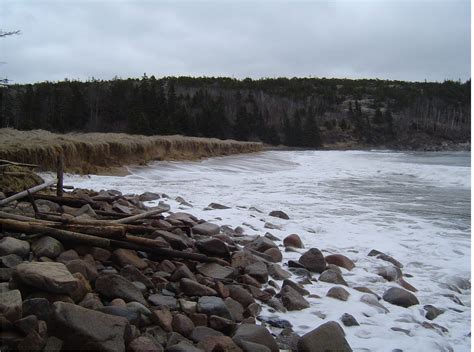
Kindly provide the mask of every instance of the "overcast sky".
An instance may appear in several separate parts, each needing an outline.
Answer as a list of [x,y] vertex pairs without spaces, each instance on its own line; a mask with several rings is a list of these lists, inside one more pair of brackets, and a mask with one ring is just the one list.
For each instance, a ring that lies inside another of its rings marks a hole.
[[6,63],[0,66],[0,77],[6,77],[17,83],[71,79],[126,77],[138,77],[145,73],[159,77],[171,75],[250,77],[302,76],[393,79],[417,81],[467,80],[470,76],[470,0],[378,0],[314,1],[137,1],[87,0],[49,1],[0,0],[0,29],[4,31],[21,29],[22,35],[0,38],[0,60]]

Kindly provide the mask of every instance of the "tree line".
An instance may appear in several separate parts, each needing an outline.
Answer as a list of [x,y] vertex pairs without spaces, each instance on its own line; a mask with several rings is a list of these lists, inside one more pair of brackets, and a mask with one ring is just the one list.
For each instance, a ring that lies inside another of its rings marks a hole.
[[56,132],[82,131],[123,132],[134,134],[155,135],[177,134],[228,139],[262,141],[266,143],[312,148],[320,147],[324,143],[341,141],[349,139],[373,145],[387,143],[410,133],[424,133],[454,140],[470,139],[470,80],[464,83],[451,81],[437,83],[366,80],[300,78],[248,79],[240,80],[222,77],[166,77],[158,79],[144,74],[141,78],[115,79],[107,81],[92,79],[85,82],[74,80],[7,86],[0,90],[0,127],[11,127],[19,129],[43,129]]

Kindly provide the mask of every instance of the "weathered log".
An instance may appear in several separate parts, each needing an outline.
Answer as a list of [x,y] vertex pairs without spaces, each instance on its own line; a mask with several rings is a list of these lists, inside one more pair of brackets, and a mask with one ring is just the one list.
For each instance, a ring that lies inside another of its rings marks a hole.
[[125,239],[127,242],[131,242],[136,244],[141,245],[159,248],[167,248],[171,246],[167,243],[167,242],[159,240],[146,238],[144,237],[139,237],[127,234],[126,236],[125,234]]
[[39,166],[39,165],[23,163],[0,159],[0,164],[6,164],[18,166],[21,166],[33,168],[38,168]]
[[110,240],[108,239],[90,235],[59,229],[54,228],[47,226],[41,225],[35,222],[25,222],[8,219],[0,219],[0,227],[2,231],[8,231],[19,232],[29,234],[46,234],[61,241],[71,241],[83,243],[91,246],[104,247],[106,248],[110,246]]
[[63,195],[63,176],[64,162],[64,158],[63,154],[61,154],[58,156],[57,163],[57,186],[56,193],[58,197],[62,197]]
[[112,221],[113,223],[122,224],[128,224],[137,220],[141,220],[144,219],[166,212],[170,210],[169,206],[163,206],[159,209],[156,209],[148,211],[147,212],[131,216],[125,218]]
[[67,206],[79,208],[83,206],[89,204],[93,209],[97,209],[101,206],[99,204],[82,199],[64,196],[60,197],[52,195],[38,194],[34,194],[35,199],[41,199],[48,200],[61,205],[65,205]]
[[96,236],[101,237],[117,239],[126,239],[125,229],[123,227],[113,226],[96,226],[77,224],[67,224],[59,223],[61,224],[49,225],[55,228],[63,229],[69,231],[87,234]]
[[2,200],[0,200],[0,206],[4,206],[9,203],[13,201],[21,199],[27,196],[28,196],[28,192],[32,194],[48,187],[55,183],[55,180],[52,180],[36,186],[26,190],[18,193]]
[[0,211],[0,219],[10,219],[20,221],[33,222],[41,224],[48,225],[54,224],[54,222],[37,219],[25,216],[12,213],[8,213],[6,212]]

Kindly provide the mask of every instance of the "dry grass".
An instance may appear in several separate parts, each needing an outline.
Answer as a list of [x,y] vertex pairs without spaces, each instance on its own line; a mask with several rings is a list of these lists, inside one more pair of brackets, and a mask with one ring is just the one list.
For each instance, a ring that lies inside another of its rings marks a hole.
[[142,164],[152,160],[193,160],[208,157],[261,151],[263,147],[261,143],[247,142],[242,142],[204,138],[176,136],[153,136],[131,135],[119,133],[85,133],[55,134],[44,130],[22,131],[7,128],[0,130],[0,159],[6,159],[19,162],[37,164],[44,170],[55,170],[57,157],[63,152],[65,160],[65,167],[68,172],[89,173],[103,173],[124,165],[135,164]]

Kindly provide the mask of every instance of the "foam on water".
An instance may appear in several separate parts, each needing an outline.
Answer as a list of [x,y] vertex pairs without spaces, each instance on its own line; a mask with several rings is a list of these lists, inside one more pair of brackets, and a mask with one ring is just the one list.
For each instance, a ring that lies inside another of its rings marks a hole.
[[[265,221],[281,226],[281,230],[270,230],[272,234],[282,239],[290,233],[299,233],[307,247],[317,247],[329,253],[341,253],[356,261],[356,268],[349,272],[343,269],[348,286],[366,286],[380,295],[395,283],[386,282],[374,273],[376,268],[387,263],[366,254],[374,248],[389,254],[404,264],[403,272],[414,276],[405,279],[418,289],[417,296],[421,304],[406,309],[382,302],[391,312],[385,314],[359,301],[362,293],[348,287],[351,296],[346,303],[325,296],[331,284],[316,282],[306,288],[323,298],[310,298],[311,307],[300,312],[272,313],[266,308],[262,314],[279,316],[290,321],[298,333],[302,334],[329,320],[338,320],[343,313],[351,313],[362,325],[345,328],[348,340],[355,351],[391,351],[397,347],[405,351],[434,350],[466,351],[470,349],[470,289],[460,289],[456,292],[452,285],[470,277],[470,153],[413,153],[338,151],[270,151],[257,154],[222,157],[194,162],[156,162],[149,166],[130,169],[131,175],[124,177],[90,176],[84,177],[68,175],[65,181],[78,187],[96,189],[116,189],[126,193],[141,193],[145,191],[163,192],[173,198],[181,196],[193,205],[192,209],[171,201],[172,210],[182,210],[223,225],[243,226],[248,234],[265,234]],[[423,307],[428,303],[447,311],[433,321],[449,330],[427,329],[421,325],[425,320]],[[270,210],[284,210],[291,218],[287,221],[267,216]],[[233,208],[224,210],[202,210],[213,201]],[[284,252],[285,261],[299,258],[300,253]],[[457,304],[447,296],[455,294],[464,305]],[[396,331],[391,328],[405,329]]]

